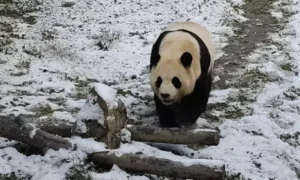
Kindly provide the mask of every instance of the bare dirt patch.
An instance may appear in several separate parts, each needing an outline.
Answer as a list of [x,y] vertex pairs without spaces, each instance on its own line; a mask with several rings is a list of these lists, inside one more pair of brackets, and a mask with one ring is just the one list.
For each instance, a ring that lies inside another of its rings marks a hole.
[[[277,19],[271,16],[270,10],[272,9],[272,3],[276,1],[272,0],[246,0],[244,5],[240,7],[244,12],[243,16],[249,20],[239,23],[241,22],[233,23],[233,25],[235,28],[234,33],[237,35],[229,38],[229,45],[222,50],[226,53],[216,61],[215,66],[214,74],[219,76],[220,79],[214,85],[214,89],[225,89],[229,87],[233,84],[235,84],[235,80],[241,76],[239,72],[243,72],[244,68],[247,63],[247,56],[257,48],[257,44],[260,43],[268,44],[272,42],[271,41],[267,34],[276,32],[280,26]],[[226,81],[231,82],[226,84]]]
[[[271,10],[275,9],[273,6],[274,0],[246,0],[244,5],[239,8],[244,12],[243,16],[248,19],[244,22],[238,23],[239,22],[232,23],[236,35],[230,38],[227,46],[222,50],[226,53],[222,57],[217,60],[215,64],[214,76],[218,76],[219,78],[213,85],[213,90],[220,90],[230,88],[234,88],[238,90],[238,93],[226,99],[226,102],[208,104],[207,111],[203,116],[210,122],[214,122],[219,123],[226,119],[239,119],[247,115],[251,115],[252,111],[249,105],[256,101],[256,98],[259,92],[267,82],[272,82],[280,80],[261,72],[257,69],[249,70],[245,67],[254,62],[249,62],[249,55],[256,50],[264,48],[267,49],[272,46],[276,46],[279,51],[283,50],[283,45],[273,41],[270,37],[270,34],[277,33],[283,29],[288,21],[288,19],[292,14],[289,12],[282,11],[283,17],[279,20],[271,15]],[[258,54],[258,60],[260,64],[271,60],[268,54],[262,54]],[[280,68],[286,71],[292,71],[290,64],[283,64]],[[287,52],[287,59],[289,56]]]

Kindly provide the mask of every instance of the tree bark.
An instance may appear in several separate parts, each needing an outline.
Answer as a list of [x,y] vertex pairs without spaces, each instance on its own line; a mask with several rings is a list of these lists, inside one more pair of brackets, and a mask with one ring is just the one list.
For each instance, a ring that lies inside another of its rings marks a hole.
[[131,136],[132,140],[138,141],[153,142],[165,143],[176,144],[185,144],[208,145],[218,145],[219,143],[220,136],[219,134],[219,130],[215,129],[198,129],[194,130],[181,128],[162,128],[151,126],[127,126],[128,130],[131,132]]
[[[131,134],[131,140],[145,142],[169,143],[170,144],[184,144],[191,145],[189,144],[198,145],[218,145],[220,138],[220,133],[218,129],[196,129],[196,130],[177,128],[163,128],[152,126],[141,126],[127,125],[127,129]],[[50,133],[59,135],[65,137],[71,137],[71,132],[72,126],[64,124],[60,125],[52,125],[48,124],[44,126],[40,123],[39,126],[43,130]],[[106,132],[106,129],[93,126],[88,125],[90,132],[87,137],[96,137],[100,138],[105,136]]]
[[146,173],[161,176],[173,177],[178,178],[194,179],[209,180],[225,180],[225,167],[223,163],[219,161],[210,160],[190,159],[184,160],[184,162],[176,161],[172,161],[168,159],[157,158],[153,157],[148,157],[143,155],[129,154],[118,155],[111,152],[99,152],[88,155],[88,159],[100,167],[110,169],[114,164],[123,169],[129,171],[139,173]]
[[[137,141],[148,142],[166,143],[175,144],[188,144],[201,145],[217,145],[220,139],[219,130],[215,129],[201,129],[191,130],[179,128],[163,128],[152,126],[140,126],[128,125],[127,129],[131,134],[131,140]],[[73,124],[61,122],[53,121],[48,122],[36,122],[36,127],[45,133],[49,134],[58,135],[64,137],[71,137],[72,135]],[[14,133],[14,131],[8,129],[15,127],[16,129],[22,125],[20,124],[25,124],[29,122],[28,118],[8,116],[0,116],[0,122],[6,122],[4,123],[0,123],[0,130],[3,129],[0,133],[0,137],[8,137],[10,133]],[[89,131],[84,137],[85,138],[93,137],[94,138],[100,139],[106,135],[107,131],[105,128],[99,126],[96,121],[91,121],[91,123],[87,123]],[[16,133],[11,136],[20,136],[21,134]],[[58,138],[57,135],[52,137]],[[12,138],[16,140],[16,137]]]
[[72,123],[66,123],[63,121],[50,120],[46,122],[35,122],[36,126],[37,127],[44,131],[54,135],[57,135],[63,137],[71,137],[73,133],[72,134],[72,130],[74,126],[74,124]]
[[34,127],[35,126],[28,123],[24,123],[24,119],[23,121],[20,117],[8,116],[3,116],[1,117],[0,118],[0,136],[8,139],[13,140],[19,141],[29,145],[40,149],[44,151],[51,149],[57,150],[61,148],[65,148],[67,149],[71,147],[71,143],[68,141],[64,139],[44,131]]

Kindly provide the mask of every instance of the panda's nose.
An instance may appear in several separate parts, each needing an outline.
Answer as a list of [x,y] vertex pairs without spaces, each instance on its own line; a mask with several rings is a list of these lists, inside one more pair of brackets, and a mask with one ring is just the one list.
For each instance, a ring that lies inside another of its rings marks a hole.
[[160,97],[167,98],[171,95],[167,93],[161,93],[160,95],[162,96]]

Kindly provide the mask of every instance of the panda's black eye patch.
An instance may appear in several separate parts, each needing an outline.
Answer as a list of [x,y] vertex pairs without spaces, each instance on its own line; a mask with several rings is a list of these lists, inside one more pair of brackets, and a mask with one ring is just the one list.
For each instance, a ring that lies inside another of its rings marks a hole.
[[172,84],[173,84],[175,88],[179,89],[181,86],[181,82],[178,77],[174,77],[172,80]]
[[190,67],[192,62],[192,55],[190,53],[186,52],[184,53],[183,53],[180,59],[180,60],[182,64],[185,68]]
[[162,78],[159,76],[156,81],[155,83],[158,89],[161,85],[162,83]]

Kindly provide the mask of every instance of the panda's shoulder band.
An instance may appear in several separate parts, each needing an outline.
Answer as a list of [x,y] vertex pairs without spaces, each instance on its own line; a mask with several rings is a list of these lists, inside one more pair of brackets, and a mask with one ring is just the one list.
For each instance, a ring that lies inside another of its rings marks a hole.
[[199,45],[200,51],[200,56],[201,72],[204,74],[208,73],[209,68],[211,61],[211,59],[209,51],[206,45],[200,37],[194,33],[185,29],[180,29],[175,31],[181,31],[189,34],[194,38],[196,39]]
[[154,65],[155,67],[160,58],[159,51],[159,49],[161,42],[166,35],[171,32],[173,31],[165,31],[161,33],[154,44],[152,48],[151,56],[150,65],[150,71]]

